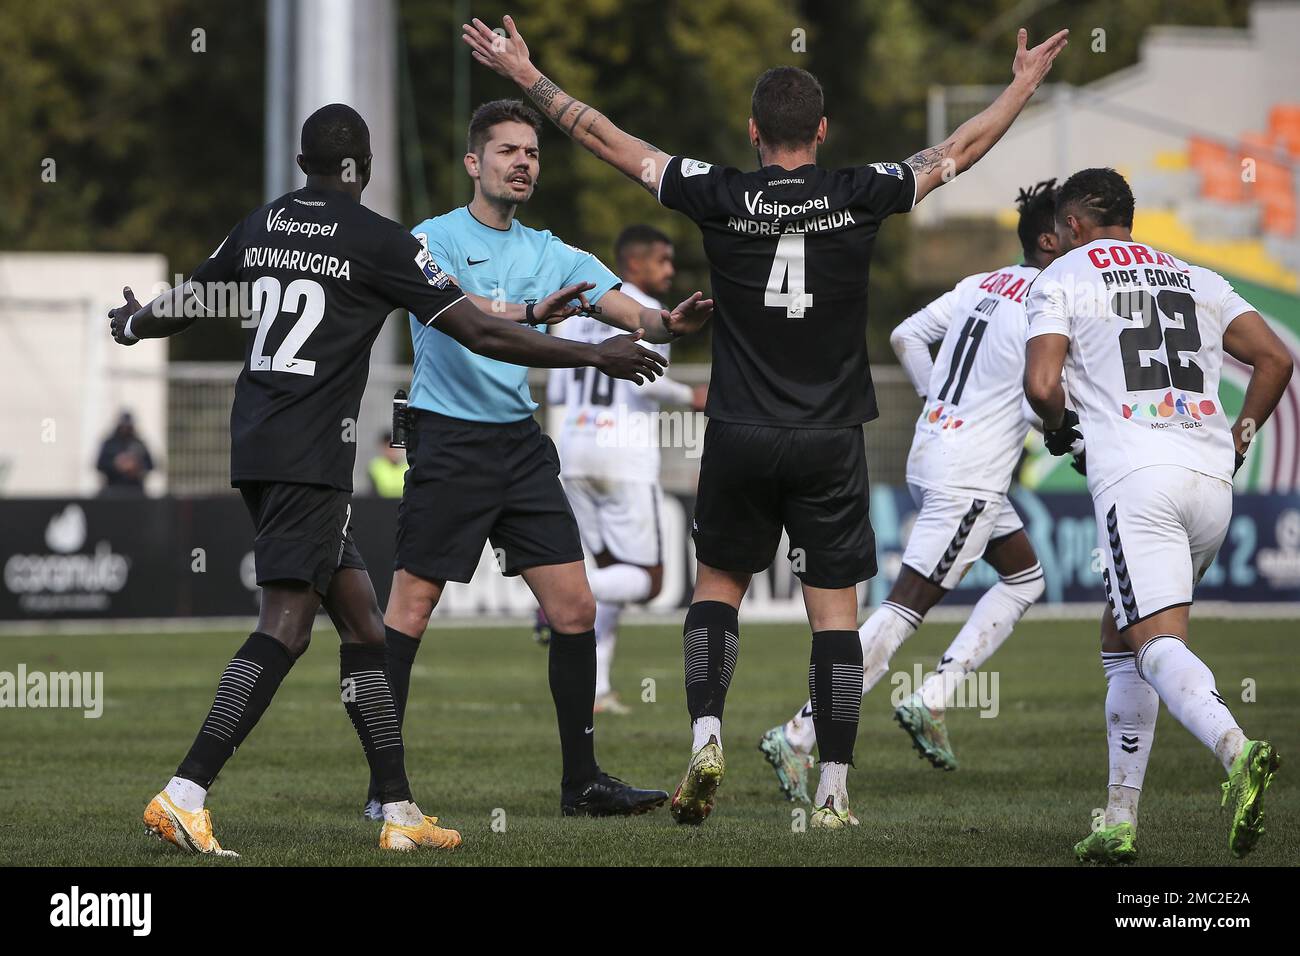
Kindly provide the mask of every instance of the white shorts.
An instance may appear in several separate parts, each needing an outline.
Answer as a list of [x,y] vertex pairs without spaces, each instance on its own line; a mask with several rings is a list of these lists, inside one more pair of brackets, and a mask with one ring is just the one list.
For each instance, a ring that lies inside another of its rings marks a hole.
[[608,551],[618,562],[647,567],[661,564],[663,559],[661,507],[662,493],[658,483],[608,479],[563,477],[562,481],[579,528],[584,546],[593,556]]
[[919,508],[902,560],[904,565],[943,588],[950,590],[958,584],[971,565],[982,557],[989,542],[1023,529],[1022,521],[1007,495],[985,496],[953,494],[910,484],[909,489]]
[[1232,513],[1232,486],[1225,481],[1176,465],[1155,465],[1137,469],[1106,488],[1094,500],[1106,596],[1119,631],[1170,607],[1192,604],[1194,586],[1212,562],[1227,533]]

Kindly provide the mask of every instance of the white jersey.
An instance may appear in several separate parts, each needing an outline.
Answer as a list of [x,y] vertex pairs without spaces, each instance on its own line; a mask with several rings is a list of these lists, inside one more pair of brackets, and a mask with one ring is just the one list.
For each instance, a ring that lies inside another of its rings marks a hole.
[[1253,309],[1220,275],[1133,240],[1099,239],[1061,256],[1039,275],[1028,298],[1029,337],[1060,333],[1070,339],[1065,369],[1067,391],[1078,414],[1086,445],[1089,490],[1095,496],[1131,472],[1152,465],[1178,465],[1231,483],[1235,458],[1231,431],[1218,394],[1223,355],[1223,333],[1234,318]]
[[[610,378],[593,367],[551,370],[548,386],[548,401],[565,406],[558,444],[562,471],[565,478],[600,478],[624,481],[658,482],[660,465],[658,412],[661,401],[689,405],[691,388],[663,377],[641,385],[627,380]],[[623,333],[593,318],[576,316],[550,328],[549,333],[573,340],[594,344]],[[620,290],[646,307],[659,309],[661,304],[625,281]],[[669,345],[641,341],[641,345],[668,357]]]
[[[910,484],[937,490],[961,489],[996,496],[1007,492],[1030,425],[1023,412],[1026,320],[1025,297],[1038,272],[1033,266],[1013,265],[992,272],[973,275],[896,327],[890,339],[925,404],[916,425],[905,477]],[[929,346],[938,340],[942,343],[934,360],[930,360]]]

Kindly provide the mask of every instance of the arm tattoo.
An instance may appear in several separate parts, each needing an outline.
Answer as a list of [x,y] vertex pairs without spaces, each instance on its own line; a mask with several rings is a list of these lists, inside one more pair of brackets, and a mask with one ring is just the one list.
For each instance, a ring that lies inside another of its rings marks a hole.
[[570,136],[573,136],[579,122],[585,114],[591,110],[590,106],[586,104],[581,104],[582,108],[575,116],[573,120],[569,126],[567,131]]
[[920,151],[907,160],[908,165],[918,174],[928,173],[932,172],[942,164],[950,147],[947,143]]
[[528,95],[544,109],[548,111],[556,96],[562,93],[559,87],[542,74],[528,91]]

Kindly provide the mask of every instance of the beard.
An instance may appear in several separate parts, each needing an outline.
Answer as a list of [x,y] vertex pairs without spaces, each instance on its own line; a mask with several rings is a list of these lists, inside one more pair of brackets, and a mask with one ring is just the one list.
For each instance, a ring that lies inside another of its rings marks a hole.
[[508,185],[503,183],[495,189],[490,190],[484,187],[484,195],[490,200],[497,203],[517,206],[526,203],[531,197],[536,187],[535,179],[530,185],[526,193],[521,196],[515,193]]

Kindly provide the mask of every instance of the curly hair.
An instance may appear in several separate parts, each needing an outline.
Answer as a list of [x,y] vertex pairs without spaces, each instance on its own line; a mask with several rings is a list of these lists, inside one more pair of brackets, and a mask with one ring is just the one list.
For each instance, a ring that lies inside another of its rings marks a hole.
[[1068,178],[1057,191],[1056,203],[1059,216],[1068,210],[1101,226],[1120,226],[1131,229],[1134,216],[1134,197],[1126,179],[1112,168],[1089,168],[1077,172]]
[[1036,184],[1027,190],[1020,189],[1016,201],[1019,217],[1017,232],[1026,260],[1037,253],[1038,237],[1043,233],[1054,232],[1055,213],[1057,198],[1056,180],[1053,178]]

